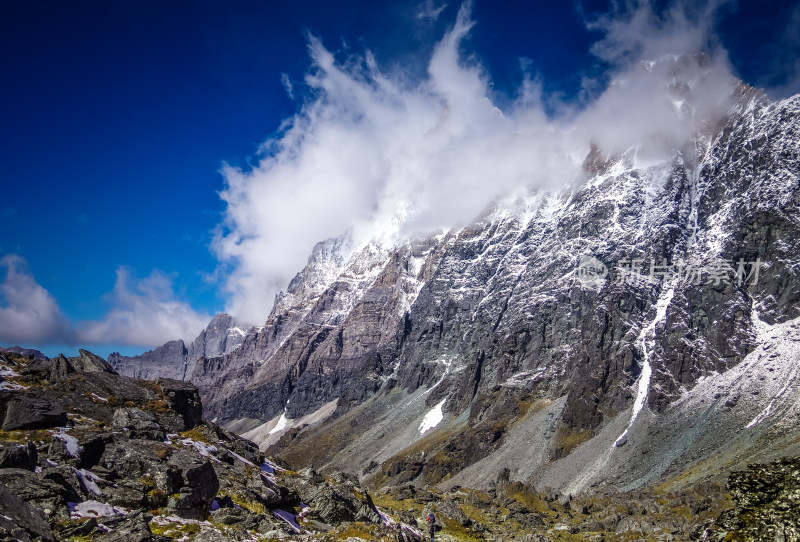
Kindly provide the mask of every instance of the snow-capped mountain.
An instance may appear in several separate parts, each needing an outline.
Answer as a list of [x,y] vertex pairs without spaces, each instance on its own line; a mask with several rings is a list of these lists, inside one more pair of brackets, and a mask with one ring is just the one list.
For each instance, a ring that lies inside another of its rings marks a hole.
[[720,126],[703,125],[691,145],[675,150],[668,160],[645,159],[638,146],[612,155],[597,144],[584,159],[582,178],[556,191],[524,191],[492,205],[476,222],[440,235],[404,241],[396,246],[375,243],[354,247],[348,238],[321,242],[276,304],[264,326],[249,332],[235,350],[203,355],[188,374],[200,387],[206,414],[281,454],[286,460],[356,471],[383,483],[414,481],[451,485],[489,486],[498,475],[574,493],[602,483],[629,489],[662,479],[684,484],[758,460],[797,452],[800,339],[800,162],[800,96],[773,103],[761,92],[742,85]]

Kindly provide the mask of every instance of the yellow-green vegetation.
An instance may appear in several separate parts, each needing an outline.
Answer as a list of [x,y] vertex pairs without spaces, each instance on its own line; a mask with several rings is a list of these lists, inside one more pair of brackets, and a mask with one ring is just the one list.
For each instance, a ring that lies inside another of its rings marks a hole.
[[67,537],[63,534],[65,530],[70,530],[74,531],[79,530],[86,530],[93,531],[93,527],[86,528],[86,524],[93,520],[89,518],[81,518],[77,519],[67,519],[59,521],[54,527],[53,530],[56,534],[61,533],[59,539],[69,542],[81,542],[93,540],[93,534],[92,532],[80,534],[75,534]]
[[16,430],[6,431],[0,430],[0,442],[24,443],[31,442],[37,443],[38,442],[48,442],[52,439],[52,435],[46,430]]
[[169,447],[165,446],[159,446],[154,448],[154,454],[160,459],[165,459],[169,457],[172,453],[172,451]]
[[447,535],[456,540],[467,542],[482,542],[483,538],[472,531],[462,526],[459,522],[447,517],[441,517],[440,520],[444,525],[441,532],[442,535]]
[[203,443],[209,445],[213,444],[216,440],[213,436],[209,434],[207,429],[203,424],[192,429],[180,433],[181,438],[188,438],[194,441]]
[[530,490],[521,483],[515,482],[505,486],[504,491],[504,495],[518,502],[524,506],[529,510],[543,516],[554,514],[554,511],[543,495]]
[[527,398],[519,401],[519,403],[517,419],[521,419],[525,417],[529,414],[534,415],[553,403],[551,399],[535,398]]
[[153,534],[163,536],[175,540],[180,539],[187,535],[192,535],[200,532],[200,526],[196,523],[187,523],[168,521],[159,521],[155,517],[149,524],[150,529]]
[[146,403],[145,409],[153,412],[162,413],[166,413],[171,411],[169,402],[162,399],[156,400],[151,400]]
[[373,503],[379,508],[393,511],[413,509],[416,513],[421,513],[424,508],[423,504],[412,499],[397,500],[386,494],[382,495],[376,495],[372,497]]
[[365,524],[360,522],[356,522],[345,527],[341,530],[337,530],[333,532],[331,540],[338,541],[346,540],[351,537],[357,537],[366,540],[376,540],[377,533],[374,526]]
[[264,504],[260,502],[243,498],[242,496],[234,493],[229,493],[221,492],[216,496],[221,499],[227,496],[237,505],[243,508],[260,515],[268,514],[268,511]]
[[554,451],[554,458],[559,458],[567,456],[579,446],[592,438],[591,430],[587,429],[572,429],[562,425],[558,430],[553,440],[552,446]]

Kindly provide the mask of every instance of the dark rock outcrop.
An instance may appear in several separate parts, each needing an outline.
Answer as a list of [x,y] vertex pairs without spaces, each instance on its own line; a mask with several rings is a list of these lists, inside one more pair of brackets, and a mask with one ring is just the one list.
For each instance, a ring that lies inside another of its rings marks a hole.
[[48,542],[56,542],[52,531],[42,512],[21,499],[8,488],[0,483],[0,508],[3,512],[0,516],[0,537],[4,540],[12,540],[26,542],[37,540]]
[[7,431],[25,429],[39,429],[67,425],[67,414],[61,401],[54,397],[39,393],[19,394],[10,399],[5,408],[5,414],[1,429]]
[[[264,533],[273,538],[285,538],[291,534],[303,540],[315,540],[316,533],[349,529],[354,521],[365,522],[376,536],[389,531],[367,493],[354,479],[297,475],[267,460],[253,443],[237,437],[221,427],[201,420],[202,407],[195,387],[176,380],[142,381],[118,375],[92,354],[82,351],[81,358],[65,358],[42,364],[12,353],[5,361],[26,377],[15,391],[0,391],[0,402],[10,423],[0,433],[0,539],[44,541],[56,540],[161,541],[178,539],[213,540],[249,540],[252,532]],[[27,405],[29,414],[23,418],[18,405]],[[302,502],[298,487],[309,500]],[[69,405],[68,417],[60,405]],[[50,415],[56,409],[65,416]]]
[[38,452],[35,446],[31,443],[25,444],[9,444],[0,449],[0,469],[13,468],[24,469],[34,471],[38,461]]
[[35,349],[19,347],[20,346],[13,346],[11,347],[0,347],[0,353],[4,352],[8,352],[21,355],[22,356],[32,358],[36,360],[47,360],[48,358],[40,351]]

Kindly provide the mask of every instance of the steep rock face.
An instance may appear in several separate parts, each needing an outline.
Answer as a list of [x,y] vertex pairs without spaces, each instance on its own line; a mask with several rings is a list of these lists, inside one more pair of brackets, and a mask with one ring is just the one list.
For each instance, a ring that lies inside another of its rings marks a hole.
[[168,378],[179,380],[187,380],[192,373],[197,362],[200,358],[218,356],[233,351],[244,342],[246,336],[253,327],[239,322],[230,315],[222,313],[217,315],[188,347],[182,340],[171,341],[155,349],[136,356],[124,356],[118,353],[111,353],[108,362],[122,375],[145,379]]
[[[500,418],[484,405],[506,393],[520,405],[539,404],[546,416],[537,459],[510,474],[520,480],[566,457],[586,442],[604,442],[587,460],[598,471],[614,464],[613,451],[651,431],[650,419],[669,419],[676,424],[675,449],[661,458],[668,467],[688,452],[679,431],[691,427],[669,413],[703,380],[735,369],[760,344],[758,326],[789,322],[798,317],[800,233],[799,97],[773,103],[744,85],[721,126],[699,130],[694,144],[675,151],[669,160],[646,161],[635,148],[614,156],[594,147],[584,163],[583,178],[556,193],[523,193],[495,205],[468,227],[393,247],[376,244],[350,248],[344,241],[322,243],[260,331],[251,335],[237,352],[203,361],[195,375],[212,375],[200,385],[209,414],[224,422],[247,417],[271,423],[281,414],[292,419],[309,414],[335,398],[351,432],[363,431],[352,445],[342,432],[319,462],[342,467],[356,458],[381,463],[423,437],[415,425],[437,410],[451,431],[465,423],[471,429]],[[450,466],[457,470],[501,451],[519,424],[513,420],[504,422],[480,453]],[[564,474],[555,470],[544,477],[557,487],[583,488],[598,473]],[[327,427],[294,432],[280,445],[287,452],[326,436]],[[760,395],[753,404],[765,409],[771,398]],[[329,431],[347,431],[334,423]],[[646,479],[630,474],[629,482]]]
[[121,374],[135,378],[152,379],[160,376],[182,380],[184,378],[188,352],[182,339],[170,342],[137,356],[124,356],[116,352],[109,355],[109,363]]
[[[628,405],[645,356],[652,359],[654,385],[647,402],[657,410],[704,374],[736,365],[750,349],[749,313],[755,298],[774,319],[792,318],[798,290],[791,267],[797,224],[795,215],[797,156],[790,143],[796,140],[796,100],[771,105],[760,95],[745,88],[739,104],[715,141],[677,153],[672,161],[648,165],[637,162],[636,148],[621,156],[600,158],[596,148],[585,165],[588,182],[559,194],[531,194],[496,210],[473,225],[450,234],[389,249],[374,246],[352,255],[320,294],[314,288],[320,258],[313,258],[290,287],[291,303],[279,300],[267,325],[236,354],[215,363],[245,362],[249,388],[269,382],[273,398],[256,413],[267,418],[280,411],[288,397],[293,414],[305,413],[336,395],[334,379],[357,373],[368,394],[389,375],[408,390],[436,382],[444,372],[461,374],[457,405],[462,409],[479,388],[500,385],[516,375],[573,395],[567,412],[576,426],[594,427],[603,420],[595,404],[605,404],[616,412]],[[595,257],[613,270],[601,288],[588,287],[577,279],[578,266],[582,255]],[[657,324],[667,330],[651,346],[657,303],[670,292],[669,309]],[[764,263],[758,280],[742,281],[735,275],[740,259],[747,275],[757,260]],[[663,264],[681,265],[682,275],[663,278]],[[311,296],[296,293],[301,287],[316,292]]]

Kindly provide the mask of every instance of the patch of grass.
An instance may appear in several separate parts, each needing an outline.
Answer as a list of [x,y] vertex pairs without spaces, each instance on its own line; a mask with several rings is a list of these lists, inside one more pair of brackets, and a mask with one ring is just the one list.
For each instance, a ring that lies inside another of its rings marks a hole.
[[384,494],[385,495],[375,495],[372,499],[374,504],[380,508],[391,511],[395,511],[413,509],[420,514],[424,509],[424,505],[412,499],[405,499],[401,500],[395,499],[388,495]]
[[339,541],[346,540],[351,537],[355,537],[367,540],[375,540],[375,529],[363,523],[357,522],[345,527],[343,530],[334,532],[332,540]]
[[37,430],[16,430],[6,431],[0,430],[0,442],[10,442],[23,444],[29,442],[48,442],[52,439],[52,435],[46,430],[39,429]]
[[231,494],[219,493],[217,497],[222,498],[226,496],[230,497],[235,504],[256,514],[261,515],[266,515],[268,512],[266,506],[261,502],[254,500],[245,499],[241,495]]
[[199,442],[209,445],[213,444],[213,438],[205,431],[205,426],[202,425],[180,433],[181,438],[188,438],[193,440]]
[[591,439],[592,435],[590,429],[573,429],[562,425],[558,430],[553,440],[552,446],[554,459],[557,459],[565,457],[574,451],[577,447]]
[[188,535],[193,535],[200,532],[200,526],[196,523],[162,522],[157,521],[154,519],[148,524],[152,533],[158,536],[164,536],[173,540],[179,540]]
[[438,521],[444,524],[441,533],[443,535],[447,535],[456,540],[467,542],[483,542],[483,538],[467,528],[463,526],[456,520],[446,517],[441,517]]
[[171,411],[170,405],[168,402],[161,399],[156,400],[151,400],[146,403],[144,409],[154,412],[161,413],[167,413]]

